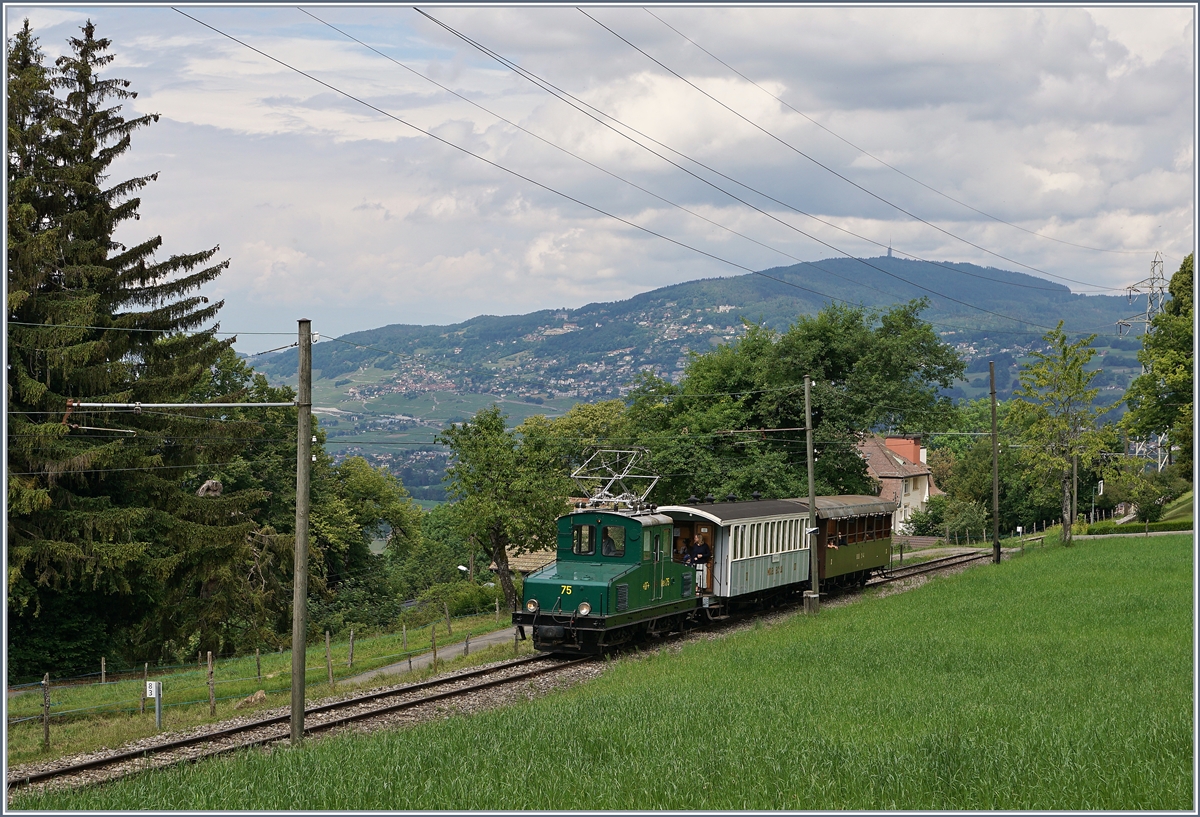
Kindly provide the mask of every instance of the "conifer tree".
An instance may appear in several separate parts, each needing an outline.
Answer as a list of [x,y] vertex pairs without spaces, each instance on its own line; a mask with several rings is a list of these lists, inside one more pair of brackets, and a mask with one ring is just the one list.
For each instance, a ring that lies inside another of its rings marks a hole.
[[[89,20],[53,69],[48,68],[27,23],[8,44],[9,319],[8,574],[10,672],[75,669],[156,607],[167,582],[184,582],[201,595],[240,554],[254,525],[247,513],[262,492],[247,491],[202,498],[194,494],[211,464],[237,452],[238,424],[200,422],[176,412],[68,412],[68,400],[104,402],[179,402],[200,382],[233,339],[217,340],[212,322],[222,303],[210,303],[196,291],[217,277],[229,262],[212,262],[219,248],[156,260],[163,239],[156,236],[129,248],[114,241],[114,230],[139,215],[137,191],[156,178],[156,173],[109,184],[110,165],[130,149],[133,132],[158,120],[155,114],[124,118],[121,102],[135,97],[126,80],[100,76],[113,57]],[[204,622],[179,622],[192,638],[218,648]]]

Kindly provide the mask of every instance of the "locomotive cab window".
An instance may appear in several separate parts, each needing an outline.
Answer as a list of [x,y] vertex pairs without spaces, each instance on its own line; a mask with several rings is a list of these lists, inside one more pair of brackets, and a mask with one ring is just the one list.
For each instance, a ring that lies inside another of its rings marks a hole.
[[622,526],[603,526],[602,530],[601,545],[601,555],[608,557],[623,557],[625,554],[625,537],[626,531]]
[[573,553],[580,555],[593,555],[595,552],[595,539],[594,528],[589,525],[575,525],[573,528]]

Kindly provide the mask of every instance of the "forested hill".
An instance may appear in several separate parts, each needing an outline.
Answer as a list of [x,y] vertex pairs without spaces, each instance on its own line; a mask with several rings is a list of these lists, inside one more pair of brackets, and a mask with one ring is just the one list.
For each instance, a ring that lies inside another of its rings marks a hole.
[[[1137,310],[1124,296],[1072,294],[1067,286],[1026,274],[962,263],[932,263],[889,257],[865,259],[834,258],[733,277],[699,280],[661,288],[621,301],[508,316],[481,316],[450,326],[392,325],[345,335],[340,339],[375,348],[361,349],[341,343],[321,343],[314,347],[314,378],[334,381],[368,366],[397,374],[388,390],[438,388],[586,397],[610,393],[647,367],[667,377],[678,375],[689,351],[702,351],[739,335],[744,319],[782,329],[801,314],[813,314],[832,299],[873,308],[927,296],[931,304],[923,314],[950,343],[994,349],[1030,345],[1062,319],[1068,330],[1116,335],[1116,322]],[[295,377],[296,351],[290,350],[260,361],[258,367],[277,382]]]

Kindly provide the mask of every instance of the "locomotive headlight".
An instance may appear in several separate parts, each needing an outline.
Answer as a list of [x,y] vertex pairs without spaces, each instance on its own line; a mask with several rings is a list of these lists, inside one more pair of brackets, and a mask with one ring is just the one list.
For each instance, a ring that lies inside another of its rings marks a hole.
[[578,615],[582,616],[586,616],[590,614],[591,610],[591,605],[586,600],[578,606],[577,611]]
[[537,611],[539,606],[537,599],[531,599],[526,602],[526,608],[528,612],[533,613]]

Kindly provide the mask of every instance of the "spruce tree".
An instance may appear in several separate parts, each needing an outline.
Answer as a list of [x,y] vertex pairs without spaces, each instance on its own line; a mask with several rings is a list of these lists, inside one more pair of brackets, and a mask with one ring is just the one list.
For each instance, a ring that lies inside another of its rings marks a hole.
[[215,464],[234,455],[246,425],[193,420],[186,412],[68,411],[68,400],[103,402],[181,402],[203,380],[233,339],[217,340],[212,322],[221,306],[197,294],[229,264],[215,259],[218,248],[155,260],[163,242],[158,235],[129,248],[114,241],[114,230],[139,214],[138,191],[157,177],[153,173],[110,184],[109,166],[130,149],[133,132],[158,120],[155,114],[124,118],[120,102],[136,97],[128,81],[99,75],[114,57],[89,20],[53,69],[48,68],[27,23],[9,43],[8,173],[9,353],[8,517],[10,675],[79,669],[107,650],[107,656],[148,616],[166,617],[181,643],[219,649],[220,608],[200,620],[184,620],[160,608],[172,586],[209,598],[247,556],[246,536],[256,527],[248,514],[262,492],[245,491],[200,498],[195,493]]

